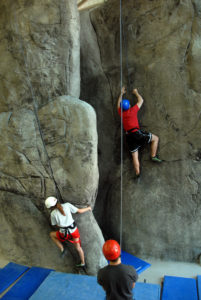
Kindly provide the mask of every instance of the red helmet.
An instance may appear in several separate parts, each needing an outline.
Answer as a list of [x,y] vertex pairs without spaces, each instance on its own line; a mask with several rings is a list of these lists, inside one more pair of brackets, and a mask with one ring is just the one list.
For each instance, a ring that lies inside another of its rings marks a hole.
[[104,243],[103,248],[103,253],[106,259],[109,260],[115,260],[120,256],[121,252],[120,246],[118,242],[114,240],[108,240]]

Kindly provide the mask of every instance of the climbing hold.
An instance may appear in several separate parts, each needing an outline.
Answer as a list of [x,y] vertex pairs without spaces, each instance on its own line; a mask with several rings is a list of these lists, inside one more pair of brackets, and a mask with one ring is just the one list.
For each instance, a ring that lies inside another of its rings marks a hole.
[[109,260],[113,260],[117,259],[120,255],[121,251],[120,246],[118,242],[114,240],[108,240],[104,243],[103,248],[103,253],[106,259]]

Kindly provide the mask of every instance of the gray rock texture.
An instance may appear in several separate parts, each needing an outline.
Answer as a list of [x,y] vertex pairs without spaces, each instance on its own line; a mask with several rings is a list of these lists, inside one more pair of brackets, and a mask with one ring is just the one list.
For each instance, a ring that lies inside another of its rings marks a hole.
[[[96,116],[92,107],[85,102],[69,96],[63,96],[57,98],[40,108],[38,112],[40,131],[34,114],[31,110],[21,109],[17,111],[0,114],[1,142],[0,148],[2,155],[0,168],[1,180],[0,184],[1,218],[1,234],[7,233],[5,238],[6,242],[1,244],[1,252],[11,260],[27,264],[47,266],[67,271],[72,270],[72,256],[68,256],[65,263],[58,258],[59,253],[54,245],[50,244],[48,231],[50,231],[48,224],[47,214],[44,210],[44,200],[47,196],[56,194],[55,183],[64,202],[69,202],[79,207],[94,206],[98,184],[97,148]],[[102,245],[104,241],[100,230],[94,218],[92,213],[86,213],[81,216],[74,216],[81,231],[81,238],[90,274],[95,274],[98,268],[105,263],[101,253]],[[38,253],[42,253],[41,257]]]
[[[1,41],[0,52],[2,58],[0,64],[0,134],[1,138],[0,149],[1,153],[0,170],[0,201],[1,205],[0,220],[0,237],[2,241],[0,248],[0,254],[8,260],[30,265],[35,265],[52,268],[62,271],[73,272],[75,262],[74,251],[69,247],[70,251],[64,260],[60,259],[60,253],[49,237],[50,230],[48,213],[43,206],[45,198],[52,195],[59,195],[63,202],[69,202],[79,207],[94,206],[98,187],[99,175],[97,161],[97,140],[96,117],[94,109],[88,104],[78,99],[80,91],[80,70],[79,66],[80,50],[79,41],[80,25],[76,1],[38,1],[0,1],[0,37]],[[75,216],[81,235],[81,239],[86,258],[88,274],[96,274],[98,268],[106,263],[101,250],[104,240],[92,212],[81,215]]]
[[1,102],[0,111],[5,111],[17,106],[28,106],[33,102],[33,98],[36,98],[39,105],[45,103],[50,99],[59,95],[69,94],[75,97],[79,98],[80,88],[80,68],[79,63],[80,51],[79,34],[80,30],[79,17],[76,2],[72,0],[51,1],[47,0],[43,1],[36,0],[30,1],[19,1],[3,0],[0,4],[0,11],[1,17],[0,32],[1,44],[0,48],[2,59],[0,63],[1,89]]
[[104,223],[106,219],[105,211],[108,189],[108,183],[110,182],[109,177],[113,178],[114,171],[113,168],[115,166],[114,162],[115,146],[116,126],[115,117],[111,100],[111,93],[108,82],[107,74],[104,73],[101,62],[101,55],[95,31],[91,24],[88,11],[81,12],[80,20],[81,24],[80,40],[81,44],[81,97],[90,103],[95,109],[97,114],[98,132],[98,152],[100,179],[98,198],[100,200],[96,215],[100,224]]
[[[47,214],[44,210],[44,199],[50,195],[55,195],[55,183],[64,202],[69,202],[79,207],[94,206],[98,185],[97,146],[96,117],[94,110],[89,104],[69,96],[64,96],[56,98],[38,110],[40,130],[34,114],[31,110],[21,109],[16,112],[0,113],[1,143],[0,148],[2,155],[0,168],[1,180],[0,186],[1,216],[1,236],[6,232],[6,242],[1,244],[1,252],[10,259],[23,263],[53,267],[67,271],[72,267],[72,257],[68,256],[65,263],[58,259],[59,250],[57,254],[54,244],[50,244],[48,231],[50,231],[48,224]],[[100,230],[94,218],[92,213],[86,213],[81,216],[75,216],[78,226],[81,230],[81,238],[90,274],[95,274],[98,268],[105,263],[101,253],[102,245],[104,241]],[[41,257],[38,253],[42,253]]]
[[[123,163],[123,248],[131,253],[143,256],[152,256],[168,259],[187,260],[191,261],[197,258],[201,251],[200,229],[201,225],[201,140],[200,136],[201,128],[201,92],[200,88],[201,72],[201,35],[200,31],[201,13],[201,2],[188,0],[180,1],[167,0],[141,1],[128,1],[122,5],[123,27],[123,82],[128,88],[127,97],[131,99],[133,105],[136,101],[131,94],[132,87],[137,87],[144,99],[144,103],[139,115],[140,123],[143,129],[153,132],[160,137],[159,155],[165,161],[160,165],[156,165],[149,160],[149,151],[148,147],[140,153],[140,157],[142,168],[141,180],[135,181],[131,158],[128,149],[124,146]],[[101,7],[92,11],[89,16],[84,11],[81,15],[81,98],[93,105],[97,112],[98,131],[102,141],[99,145],[100,178],[99,191],[96,207],[96,215],[106,237],[120,238],[120,219],[120,121],[116,109],[116,103],[120,90],[119,1],[111,0]],[[86,31],[88,39],[86,42]]]

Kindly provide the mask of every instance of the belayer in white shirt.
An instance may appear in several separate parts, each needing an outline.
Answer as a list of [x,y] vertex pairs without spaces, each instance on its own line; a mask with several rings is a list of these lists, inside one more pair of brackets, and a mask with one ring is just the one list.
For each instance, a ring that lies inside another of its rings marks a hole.
[[79,267],[85,267],[85,261],[83,249],[82,250],[80,239],[80,234],[75,222],[72,216],[72,213],[83,213],[87,211],[91,211],[91,207],[89,206],[85,208],[80,209],[69,203],[60,204],[55,197],[48,197],[45,201],[46,206],[51,212],[50,214],[51,224],[58,227],[58,230],[50,232],[50,236],[53,241],[61,251],[63,257],[64,251],[63,241],[64,242],[68,240],[73,243],[79,255],[81,263],[76,266]]

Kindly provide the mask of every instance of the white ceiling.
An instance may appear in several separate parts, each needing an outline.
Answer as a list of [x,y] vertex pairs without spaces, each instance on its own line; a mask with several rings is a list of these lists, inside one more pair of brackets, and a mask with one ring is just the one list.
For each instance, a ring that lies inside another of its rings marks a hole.
[[108,0],[77,0],[79,10],[80,9],[85,9],[101,4],[107,1]]

